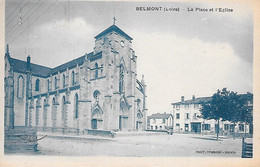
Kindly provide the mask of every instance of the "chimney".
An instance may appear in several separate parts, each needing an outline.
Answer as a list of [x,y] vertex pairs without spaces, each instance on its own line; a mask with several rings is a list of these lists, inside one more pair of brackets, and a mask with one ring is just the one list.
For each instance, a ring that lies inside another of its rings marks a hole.
[[31,67],[30,65],[32,64],[30,62],[31,58],[29,54],[27,57],[27,70],[30,71]]
[[181,96],[181,102],[184,102],[184,96]]
[[193,102],[195,99],[195,95],[193,95],[192,98]]

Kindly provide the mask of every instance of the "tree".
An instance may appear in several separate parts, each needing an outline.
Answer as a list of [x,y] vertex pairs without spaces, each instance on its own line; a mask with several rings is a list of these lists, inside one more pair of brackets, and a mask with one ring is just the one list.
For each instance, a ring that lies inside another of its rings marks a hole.
[[240,122],[241,120],[241,111],[243,110],[244,104],[243,98],[242,98],[234,92],[230,92],[229,97],[229,99],[227,103],[227,108],[226,113],[224,117],[225,120],[232,122],[234,126],[234,129],[233,136],[235,140],[235,127],[236,123]]
[[[225,119],[235,124],[239,122],[244,122],[245,124],[244,130],[245,132],[245,137],[246,135],[246,129],[245,129],[247,124],[251,125],[253,120],[252,109],[253,109],[251,105],[249,105],[249,101],[250,102],[252,98],[252,94],[250,93],[245,94],[241,95],[237,95],[237,93],[231,92],[229,96],[229,99],[227,113],[225,117]],[[235,140],[235,131],[233,134]]]
[[[200,110],[203,118],[206,119],[214,119],[218,122],[216,130],[217,130],[217,139],[218,141],[219,131],[219,121],[229,121],[233,123],[235,128],[236,123],[241,122],[245,122],[246,126],[247,124],[252,125],[253,119],[252,110],[253,110],[252,106],[248,105],[248,103],[252,98],[252,94],[248,93],[245,95],[239,95],[235,92],[231,91],[229,91],[225,88],[224,87],[221,91],[219,90],[213,95],[211,100],[207,103],[202,104],[202,108]],[[233,134],[235,139],[235,131]],[[246,137],[246,132],[245,135]]]
[[252,127],[253,121],[253,107],[251,101],[253,98],[253,94],[249,93],[245,94],[247,95],[241,97],[241,104],[242,104],[240,112],[240,122],[244,122],[245,124],[245,130],[244,128],[245,132],[244,136],[246,139],[246,125],[250,125],[248,126]]
[[217,141],[219,137],[219,121],[221,120],[225,120],[227,116],[227,112],[229,97],[230,91],[229,91],[225,88],[224,88],[220,91],[221,90],[217,90],[217,94],[216,92],[212,97],[211,101],[207,103],[202,104],[202,108],[200,110],[203,118],[206,119],[213,119],[217,121],[217,126],[216,130],[217,136]]

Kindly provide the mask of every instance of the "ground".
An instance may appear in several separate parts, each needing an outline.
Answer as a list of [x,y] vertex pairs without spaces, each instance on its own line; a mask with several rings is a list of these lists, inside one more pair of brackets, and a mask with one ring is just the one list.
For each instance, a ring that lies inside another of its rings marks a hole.
[[[142,157],[167,157],[171,156],[180,157],[192,156],[199,157],[207,156],[226,157],[241,157],[242,145],[241,138],[234,139],[221,136],[219,141],[217,141],[215,135],[187,134],[177,134],[169,135],[165,133],[146,133],[144,134],[134,134],[129,135],[122,133],[113,138],[98,137],[92,136],[72,136],[68,135],[64,138],[56,134],[50,134],[46,137],[38,141],[38,155],[50,155],[73,156],[119,156]],[[41,133],[38,136],[40,137],[47,134]]]

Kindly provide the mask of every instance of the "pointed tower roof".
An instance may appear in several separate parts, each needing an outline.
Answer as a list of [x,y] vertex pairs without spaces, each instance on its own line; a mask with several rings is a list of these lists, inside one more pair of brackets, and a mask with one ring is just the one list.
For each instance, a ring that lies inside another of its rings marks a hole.
[[128,40],[132,40],[133,39],[118,27],[114,24],[112,25],[105,30],[100,33],[96,36],[95,35],[95,39],[96,39],[109,33],[113,31],[116,32],[124,37]]
[[6,53],[9,53],[9,45],[7,43],[6,49]]
[[6,56],[10,63],[10,58],[9,49],[9,45],[7,43],[6,47],[5,58]]

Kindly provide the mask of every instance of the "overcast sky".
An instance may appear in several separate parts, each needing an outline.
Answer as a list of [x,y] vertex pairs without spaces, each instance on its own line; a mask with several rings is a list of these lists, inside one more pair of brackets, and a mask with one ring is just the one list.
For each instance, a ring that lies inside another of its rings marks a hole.
[[[147,105],[149,111],[148,115],[159,112],[168,112],[172,110],[171,103],[180,101],[181,95],[190,100],[193,94],[197,97],[211,96],[216,90],[225,87],[239,93],[252,92],[253,64],[253,17],[249,8],[246,4],[218,3],[193,3],[155,2],[149,3],[141,2],[91,2],[27,0],[7,0],[6,5],[6,41],[9,45],[11,57],[26,60],[27,54],[33,58],[31,62],[51,67],[56,66],[93,51],[94,43],[94,36],[113,24],[114,14],[117,19],[116,25],[133,38],[133,48],[138,56],[137,61],[138,79],[144,74],[147,87]],[[154,12],[136,11],[136,7],[150,7],[178,7],[180,11],[174,12],[152,11]],[[233,12],[188,12],[187,8],[197,8],[226,8],[233,9]]]

